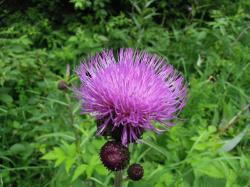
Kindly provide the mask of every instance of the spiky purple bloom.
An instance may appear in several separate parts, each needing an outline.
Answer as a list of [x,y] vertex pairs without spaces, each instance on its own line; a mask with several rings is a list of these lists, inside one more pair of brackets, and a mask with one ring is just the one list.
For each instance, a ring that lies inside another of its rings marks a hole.
[[77,68],[77,73],[81,81],[81,86],[76,92],[82,102],[82,111],[84,114],[89,113],[93,115],[98,119],[100,119],[104,122],[98,127],[97,134],[102,135],[109,129],[120,132],[120,141],[125,145],[138,139],[145,130],[160,131],[153,126],[152,122],[156,121],[168,126],[173,125],[168,121],[175,119],[186,103],[186,96],[187,90],[182,75],[175,70],[172,66],[168,64],[161,58],[143,51],[142,52],[131,49],[121,49],[116,60],[112,50],[104,51],[85,61]]

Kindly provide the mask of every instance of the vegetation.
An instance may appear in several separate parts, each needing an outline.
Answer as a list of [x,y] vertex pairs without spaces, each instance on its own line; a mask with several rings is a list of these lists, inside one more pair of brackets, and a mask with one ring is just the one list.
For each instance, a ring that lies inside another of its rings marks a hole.
[[96,53],[104,48],[112,48],[116,50],[122,47],[133,47],[161,55],[185,75],[189,89],[189,97],[187,105],[181,115],[182,120],[173,128],[159,136],[152,133],[144,133],[142,143],[129,147],[133,151],[132,162],[138,162],[143,165],[145,172],[143,180],[136,182],[126,181],[123,186],[132,187],[164,187],[168,186],[181,187],[250,187],[250,133],[249,129],[250,77],[250,2],[246,0],[202,0],[178,1],[164,0],[126,0],[122,1],[108,0],[53,0],[10,1],[2,0],[0,4],[0,109],[0,142],[0,186],[8,186],[33,187],[38,186],[69,187],[84,186],[88,187],[113,186],[113,174],[107,171],[99,160],[98,153],[105,140],[95,137],[96,125],[94,119],[89,116],[80,115],[79,105],[71,90],[58,90],[58,82],[64,80],[71,88],[79,84],[74,71],[80,60]]

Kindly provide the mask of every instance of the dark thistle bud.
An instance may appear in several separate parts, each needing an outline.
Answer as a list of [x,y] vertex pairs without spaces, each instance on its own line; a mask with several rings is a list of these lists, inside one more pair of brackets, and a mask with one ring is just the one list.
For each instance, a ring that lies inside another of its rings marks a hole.
[[134,164],[130,165],[127,171],[128,177],[133,180],[136,181],[140,180],[143,176],[144,172],[144,171],[143,167],[139,164]]
[[100,154],[100,158],[102,162],[106,168],[112,171],[118,171],[122,170],[128,165],[130,157],[128,148],[123,145],[119,142],[115,141],[109,141],[105,143],[101,149]]
[[67,91],[68,87],[67,83],[63,80],[60,80],[58,83],[58,89],[62,91]]

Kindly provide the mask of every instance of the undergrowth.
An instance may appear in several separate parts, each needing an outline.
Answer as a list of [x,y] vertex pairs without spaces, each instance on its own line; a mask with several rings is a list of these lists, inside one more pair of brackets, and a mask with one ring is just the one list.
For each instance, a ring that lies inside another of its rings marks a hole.
[[188,103],[181,115],[181,122],[160,136],[146,133],[140,143],[129,148],[133,149],[132,162],[141,162],[145,170],[144,180],[134,183],[127,180],[123,186],[134,187],[164,187],[168,186],[183,187],[250,187],[249,109],[250,105],[250,13],[250,2],[242,0],[236,1],[220,1],[204,0],[200,1],[128,0],[123,1],[101,0],[64,0],[46,1],[34,0],[25,2],[16,0],[12,1],[2,0],[0,4],[1,11],[0,16],[0,121],[0,186],[54,186],[84,186],[88,187],[113,186],[113,176],[101,164],[97,155],[104,139],[94,137],[96,129],[95,121],[89,116],[80,116],[79,104],[70,90],[64,92],[57,88],[58,82],[63,79],[71,88],[79,83],[73,71],[81,60],[105,48],[112,48],[116,50],[122,47],[132,47],[160,55],[182,72],[186,79],[189,89]]

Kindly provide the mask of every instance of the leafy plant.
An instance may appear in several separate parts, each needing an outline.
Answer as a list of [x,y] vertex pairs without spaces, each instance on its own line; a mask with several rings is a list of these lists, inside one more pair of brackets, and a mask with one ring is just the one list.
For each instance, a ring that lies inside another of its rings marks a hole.
[[[95,121],[89,116],[79,117],[79,104],[70,90],[73,86],[79,84],[73,71],[80,60],[105,48],[131,47],[141,49],[161,55],[183,73],[186,78],[189,89],[189,99],[186,108],[181,116],[182,121],[158,137],[150,133],[144,134],[143,142],[132,147],[133,153],[132,162],[141,162],[145,170],[145,178],[137,183],[126,181],[123,186],[156,186],[233,187],[250,186],[249,128],[250,78],[249,74],[250,68],[250,34],[249,30],[250,17],[249,13],[250,3],[246,1],[166,1],[162,0],[122,1],[100,0],[96,1],[80,0],[47,1],[33,0],[29,2],[5,1],[0,2],[0,73],[0,119],[1,123],[0,134],[0,186],[7,186],[109,186],[113,184],[112,177],[100,163],[96,156],[104,142],[102,138],[92,138],[96,130]],[[69,88],[65,91],[58,90],[58,84],[63,79]]]

